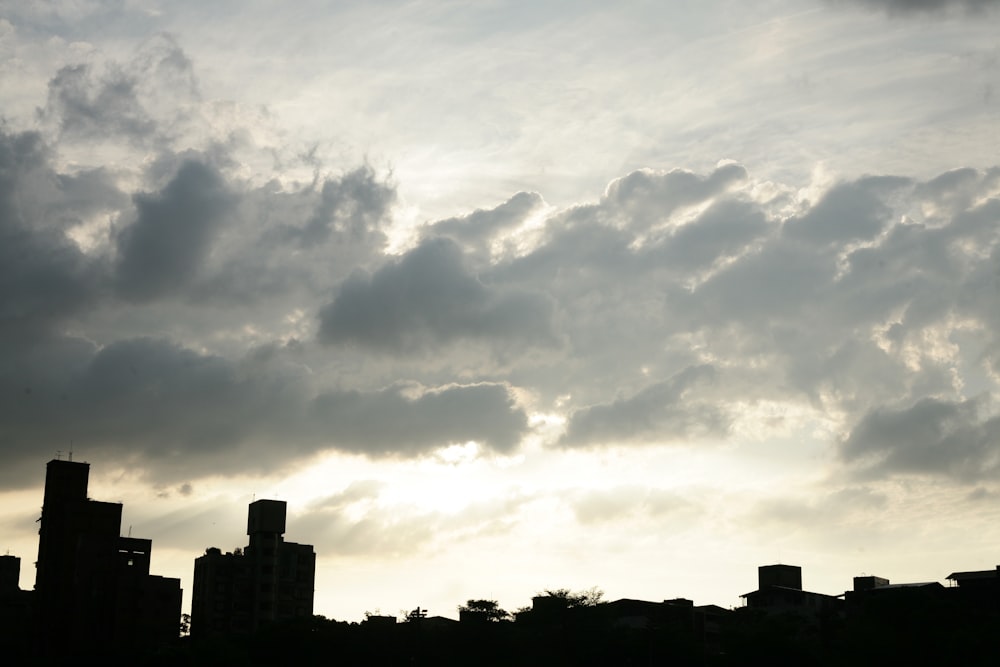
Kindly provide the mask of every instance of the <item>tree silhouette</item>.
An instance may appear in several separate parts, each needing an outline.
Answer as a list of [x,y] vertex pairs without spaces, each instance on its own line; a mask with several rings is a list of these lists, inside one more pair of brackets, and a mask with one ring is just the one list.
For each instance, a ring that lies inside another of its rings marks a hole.
[[464,612],[467,613],[480,614],[487,620],[493,622],[498,622],[506,620],[510,618],[511,614],[507,611],[499,607],[498,602],[494,600],[490,600],[480,599],[481,600],[469,599],[465,605],[460,605],[458,609],[460,613]]
[[538,593],[536,597],[552,597],[562,599],[566,601],[566,608],[585,607],[590,607],[595,606],[603,602],[603,591],[595,587],[583,591],[573,592],[566,588],[556,589],[547,589],[542,593]]

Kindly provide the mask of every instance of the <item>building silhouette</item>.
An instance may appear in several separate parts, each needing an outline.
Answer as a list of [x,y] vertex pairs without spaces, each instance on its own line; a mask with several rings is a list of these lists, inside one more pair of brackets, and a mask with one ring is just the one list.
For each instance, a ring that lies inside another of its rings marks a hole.
[[831,614],[839,613],[843,602],[840,597],[803,590],[802,585],[802,567],[785,564],[758,566],[758,589],[742,595],[748,608],[761,610],[771,613],[793,613],[815,619]]
[[249,546],[226,554],[214,547],[207,549],[204,555],[195,560],[191,620],[191,634],[193,639],[253,633],[270,622],[312,617],[313,611],[315,568],[315,553],[312,545],[287,542],[283,538],[286,526],[286,502],[274,500],[259,500],[249,505],[247,530]]
[[14,664],[19,660],[27,661],[31,653],[31,634],[33,618],[32,592],[19,589],[20,558],[7,554],[0,556],[0,656]]
[[90,464],[63,460],[48,461],[40,525],[35,587],[36,633],[38,653],[51,658],[67,655],[106,655],[164,644],[177,639],[182,595],[179,579],[150,575],[151,540],[120,536],[122,504],[90,500],[87,495]]
[[784,564],[759,566],[757,590],[742,595],[746,605],[732,610],[680,598],[655,601],[626,598],[607,602],[561,589],[532,597],[532,607],[511,616],[487,599],[460,608],[460,621],[429,614],[418,606],[398,624],[395,617],[369,615],[361,625],[313,616],[316,557],[313,545],[285,542],[286,502],[264,499],[248,505],[247,546],[227,554],[213,547],[195,560],[190,642],[176,642],[181,603],[180,581],[150,574],[151,540],[120,536],[122,505],[88,499],[89,464],[58,460],[48,462],[40,526],[35,591],[19,589],[20,559],[9,554],[0,556],[0,658],[4,664],[238,664],[242,665],[325,664],[333,656],[344,664],[528,665],[597,664],[662,664],[699,666],[743,664],[850,664],[862,667],[889,664],[997,665],[995,630],[1000,624],[1000,568],[950,573],[947,587],[935,581],[899,584],[875,575],[854,576],[853,589],[835,596],[803,590],[802,567]]

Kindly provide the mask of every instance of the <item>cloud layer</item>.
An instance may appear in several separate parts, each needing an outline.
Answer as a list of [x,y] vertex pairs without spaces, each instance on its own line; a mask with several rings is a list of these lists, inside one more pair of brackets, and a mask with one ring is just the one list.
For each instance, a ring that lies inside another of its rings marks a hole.
[[[775,183],[728,159],[701,173],[683,168],[629,170],[584,200],[563,208],[548,205],[542,192],[514,191],[490,205],[417,224],[403,224],[403,203],[394,177],[364,162],[333,173],[312,152],[279,151],[241,109],[203,100],[192,62],[171,37],[150,39],[130,60],[63,65],[51,76],[35,130],[0,130],[0,271],[3,413],[0,441],[10,457],[3,482],[16,485],[20,469],[73,440],[160,478],[182,481],[207,473],[290,469],[327,450],[379,457],[421,457],[451,445],[475,441],[486,452],[511,454],[530,436],[546,447],[582,450],[636,445],[686,447],[743,442],[762,404],[806,411],[829,426],[824,442],[847,477],[936,476],[954,483],[972,483],[993,476],[998,354],[996,301],[1000,170],[962,167],[927,178],[888,174],[803,183]],[[544,414],[563,423],[560,433],[531,427]]]
[[[520,193],[492,208],[428,224],[400,255],[387,251],[396,194],[391,183],[366,166],[302,184],[257,183],[241,178],[228,151],[164,152],[130,189],[122,177],[98,167],[68,171],[58,167],[42,134],[5,132],[0,136],[3,314],[5,411],[1,438],[12,459],[5,481],[14,484],[24,463],[72,440],[147,469],[152,476],[190,478],[204,471],[292,467],[320,451],[337,450],[375,456],[416,456],[469,440],[497,452],[512,452],[529,432],[529,412],[559,412],[567,419],[563,434],[548,444],[575,447],[738,441],[747,410],[764,400],[803,406],[838,425],[830,442],[849,475],[932,474],[960,482],[980,480],[995,468],[992,402],[998,358],[996,291],[1000,170],[957,169],[925,181],[896,176],[869,176],[810,189],[757,182],[743,166],[727,163],[710,172],[640,170],[616,179],[595,202],[552,211],[537,194]],[[84,112],[63,103],[63,115]]]

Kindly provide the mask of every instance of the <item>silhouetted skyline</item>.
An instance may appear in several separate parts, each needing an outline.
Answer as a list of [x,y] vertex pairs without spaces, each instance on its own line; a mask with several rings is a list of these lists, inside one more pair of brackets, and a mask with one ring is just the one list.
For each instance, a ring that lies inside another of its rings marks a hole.
[[247,510],[248,546],[226,553],[212,546],[195,559],[191,615],[181,615],[180,581],[149,574],[152,540],[119,536],[122,505],[88,498],[89,463],[57,460],[48,461],[33,591],[18,590],[19,557],[0,557],[0,652],[11,664],[203,664],[326,664],[333,658],[346,664],[516,664],[537,665],[626,664],[730,665],[755,664],[878,665],[888,658],[931,664],[989,665],[996,659],[995,626],[1000,617],[1000,568],[949,573],[950,588],[935,582],[894,582],[877,575],[855,576],[852,588],[835,596],[806,589],[800,565],[772,564],[757,567],[757,589],[740,595],[746,604],[735,610],[684,598],[605,600],[601,590],[546,589],[532,596],[530,605],[509,612],[492,599],[470,599],[458,606],[459,620],[438,615],[418,606],[400,617],[367,612],[360,625],[313,614],[316,556],[311,545],[285,541],[287,503],[268,499],[254,500]]
[[150,570],[193,589],[192,555],[245,547],[244,510],[258,498],[287,502],[289,534],[316,547],[316,613],[351,620],[421,607],[445,615],[472,598],[515,609],[546,587],[603,588],[610,599],[685,599],[730,608],[754,585],[759,563],[800,563],[814,591],[834,593],[863,572],[907,582],[990,566],[1000,548],[1000,352],[997,269],[1000,244],[1000,71],[996,56],[996,1],[809,0],[668,2],[299,2],[293,12],[258,0],[210,2],[24,0],[0,8],[0,549],[32,561],[44,476],[38,464],[63,452],[93,463],[90,494],[122,508],[120,534],[155,539]]

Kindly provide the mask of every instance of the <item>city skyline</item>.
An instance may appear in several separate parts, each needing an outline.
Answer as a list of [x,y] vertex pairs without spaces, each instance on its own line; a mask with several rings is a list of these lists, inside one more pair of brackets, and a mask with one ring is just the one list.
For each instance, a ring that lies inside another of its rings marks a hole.
[[[603,589],[608,598],[682,598],[729,607],[752,588],[757,564],[785,562],[804,566],[808,590],[834,592],[862,572],[909,582],[998,562],[1000,471],[1000,268],[1000,51],[996,1],[778,0],[749,8],[745,3],[448,2],[302,3],[292,12],[261,2],[93,2],[0,2],[0,536],[0,549],[32,561],[44,463],[61,450],[92,464],[91,496],[124,504],[122,525],[156,541],[152,570],[181,580],[189,609],[193,559],[210,547],[240,547],[245,507],[256,498],[288,501],[288,532],[316,546],[316,613],[343,620],[421,607],[449,616],[464,599],[495,599],[511,610],[546,588]],[[35,572],[21,570],[21,588],[31,589]]]
[[[44,628],[73,628],[74,642],[84,647],[94,633],[85,624],[94,618],[114,618],[104,638],[122,642],[120,623],[135,622],[140,612],[151,624],[144,635],[130,629],[138,638],[136,646],[163,640],[163,627],[174,628],[181,604],[179,580],[149,575],[153,540],[128,536],[120,536],[122,504],[95,500],[88,494],[90,463],[73,461],[71,452],[65,461],[59,456],[46,464],[45,500],[40,525],[35,587],[19,591],[33,593],[33,604],[13,595],[4,600],[14,608],[27,604]],[[269,625],[287,623],[311,617],[316,556],[311,545],[285,541],[287,502],[255,498],[247,508],[246,534],[251,544],[228,551],[211,546],[194,559],[191,614],[184,614],[182,635],[222,638],[257,634]],[[805,590],[801,566],[783,563],[757,566],[758,589],[738,596],[752,609],[787,610],[786,605],[813,613],[822,605],[841,603],[867,591],[943,591],[939,579],[925,579],[919,582],[900,582],[869,574],[853,577],[851,586],[840,595]],[[519,607],[513,612],[503,609],[495,600],[473,599],[456,606],[459,618],[471,622],[511,620],[539,605],[538,601],[579,608],[634,602],[655,606],[658,602],[631,599],[607,600],[599,586],[584,591],[547,588],[531,596],[532,605]],[[1000,566],[983,570],[950,573],[946,578],[950,587],[966,585],[973,602],[989,602],[974,595],[994,590]],[[400,610],[398,617],[378,611],[364,611],[364,620],[404,622],[426,618],[428,610],[418,606],[411,610]],[[102,581],[101,594],[92,597],[89,608],[71,602],[81,594],[78,583],[92,579]],[[5,554],[5,594],[15,594],[18,581],[8,578],[20,556]],[[136,617],[123,616],[109,603],[119,596]],[[663,599],[663,604],[694,605],[693,599]],[[695,608],[723,608],[708,603]],[[136,604],[146,596],[157,601]],[[433,618],[452,620],[440,613]],[[177,614],[165,615],[173,606]]]

